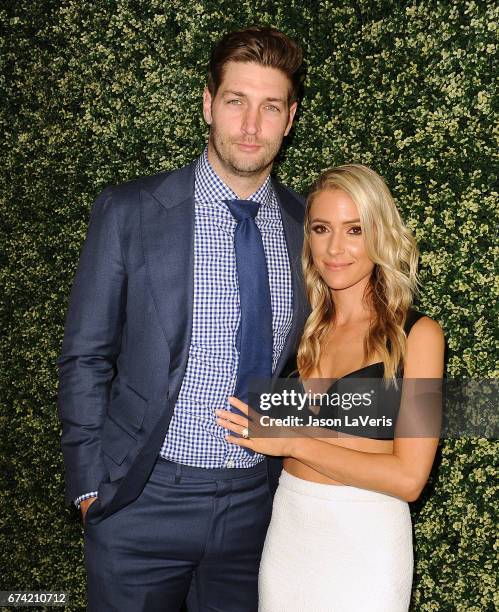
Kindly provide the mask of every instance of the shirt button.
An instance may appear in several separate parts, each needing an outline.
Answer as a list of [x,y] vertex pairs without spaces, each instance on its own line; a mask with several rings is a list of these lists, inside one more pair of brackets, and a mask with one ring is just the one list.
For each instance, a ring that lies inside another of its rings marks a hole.
[[235,465],[233,460],[229,459],[228,461],[227,459],[226,466],[228,468],[233,468],[234,466]]

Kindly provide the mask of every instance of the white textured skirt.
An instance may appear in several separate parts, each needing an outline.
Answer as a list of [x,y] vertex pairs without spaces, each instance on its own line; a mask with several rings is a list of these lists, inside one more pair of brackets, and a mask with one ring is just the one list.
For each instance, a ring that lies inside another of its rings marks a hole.
[[413,571],[412,525],[408,503],[386,494],[354,487],[315,483],[298,478],[283,470],[274,499],[272,516],[263,550],[259,578],[259,612],[407,612],[410,600]]

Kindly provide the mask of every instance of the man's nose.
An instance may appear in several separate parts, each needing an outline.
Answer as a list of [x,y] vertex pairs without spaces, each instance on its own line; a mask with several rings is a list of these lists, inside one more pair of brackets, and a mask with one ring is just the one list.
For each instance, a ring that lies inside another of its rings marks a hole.
[[242,125],[242,129],[246,134],[251,135],[256,135],[260,130],[260,117],[259,110],[255,108],[247,108],[244,114]]

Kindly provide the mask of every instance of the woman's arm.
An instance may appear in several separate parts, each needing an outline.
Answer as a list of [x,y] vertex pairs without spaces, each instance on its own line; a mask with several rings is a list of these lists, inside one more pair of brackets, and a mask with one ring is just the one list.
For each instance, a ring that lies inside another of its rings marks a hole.
[[[290,455],[315,470],[333,479],[348,485],[380,491],[399,497],[407,501],[413,501],[417,499],[426,483],[432,466],[438,443],[438,438],[430,437],[419,438],[413,437],[395,437],[393,447],[393,454],[375,453],[368,453],[345,448],[315,439],[290,438]],[[439,379],[443,377],[444,338],[440,325],[427,317],[423,317],[413,327],[407,341],[407,356],[404,371],[404,379]]]
[[[347,485],[380,491],[411,502],[418,498],[428,478],[439,441],[439,437],[394,437],[393,454],[381,453],[370,453],[346,448],[312,438],[258,438],[246,439],[228,435],[228,441],[264,454],[293,457],[326,476]],[[441,379],[443,375],[444,347],[444,336],[438,323],[424,316],[412,328],[407,341],[407,354],[404,370],[405,383],[412,379]],[[217,413],[219,424],[239,435],[248,422],[247,418],[220,409]],[[411,420],[413,403],[402,401],[398,419]],[[248,415],[248,407],[237,399],[230,399],[231,403]]]

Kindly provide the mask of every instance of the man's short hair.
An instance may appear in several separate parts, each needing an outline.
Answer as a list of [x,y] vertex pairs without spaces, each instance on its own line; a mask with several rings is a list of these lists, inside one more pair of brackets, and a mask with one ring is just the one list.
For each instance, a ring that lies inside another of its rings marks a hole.
[[298,44],[279,30],[269,27],[252,26],[247,28],[225,34],[215,47],[212,52],[208,68],[208,78],[207,85],[210,93],[214,98],[223,79],[224,66],[231,61],[243,63],[256,63],[260,65],[277,69],[284,73],[289,80],[291,85],[288,100],[290,105],[299,98],[302,79],[301,69],[303,56],[302,50]]

